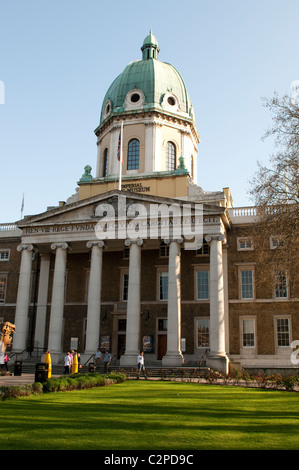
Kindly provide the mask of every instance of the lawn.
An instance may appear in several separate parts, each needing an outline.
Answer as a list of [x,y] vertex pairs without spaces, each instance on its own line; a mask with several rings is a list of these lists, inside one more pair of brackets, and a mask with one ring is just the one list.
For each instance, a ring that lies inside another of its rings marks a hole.
[[239,387],[172,382],[135,380],[129,380],[124,383],[86,390],[45,394],[35,397],[14,399],[0,402],[1,414],[1,431],[0,450],[7,450],[132,450],[209,450],[214,449],[225,450],[232,449],[299,450],[299,437],[298,428],[299,420],[298,393],[244,388]]

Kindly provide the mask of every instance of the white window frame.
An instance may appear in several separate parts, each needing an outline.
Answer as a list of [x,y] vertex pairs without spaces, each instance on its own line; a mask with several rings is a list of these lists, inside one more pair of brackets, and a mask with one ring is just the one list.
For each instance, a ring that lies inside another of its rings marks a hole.
[[[210,300],[210,265],[206,264],[207,265],[196,266],[194,269],[194,299],[199,302],[209,302]],[[199,298],[198,295],[198,272],[204,272],[208,272],[208,297],[206,298]]]
[[[256,330],[256,317],[254,316],[241,316],[240,319],[241,342],[241,349],[255,349],[256,347],[256,337],[257,339]],[[248,345],[244,344],[244,336],[246,333],[244,330],[244,322],[252,322],[253,326],[253,331],[249,332],[249,334],[253,334],[253,345]]]
[[[200,349],[201,350],[206,349],[210,349],[210,317],[206,317],[206,316],[204,317],[197,317],[194,319],[195,323],[195,329],[194,327],[195,337],[195,343],[196,349]],[[208,345],[199,345],[198,340],[198,321],[199,321],[202,320],[207,321],[208,325],[208,330],[209,328],[208,335]]]
[[282,246],[282,244],[280,245],[281,240],[282,242],[282,238],[281,236],[277,236],[273,235],[275,236],[270,236],[270,249],[272,250],[283,247]]
[[[239,299],[242,300],[251,301],[255,300],[255,267],[251,265],[243,265],[238,267],[238,277],[239,283],[238,281],[239,287]],[[242,286],[243,288],[242,279],[242,272],[244,272],[245,271],[251,271],[252,273],[252,297],[243,297],[242,292]]]
[[[10,251],[12,250],[8,249],[0,249],[0,261],[2,261],[6,262],[10,260]],[[7,257],[5,257],[5,254],[7,254]]]
[[[237,240],[237,250],[240,251],[253,251],[254,249],[253,241],[251,237],[238,237]],[[246,244],[244,245],[246,246],[242,246],[242,243]]]
[[[8,277],[8,273],[0,273],[0,279],[2,283],[2,280],[5,280],[4,284],[3,293],[3,297],[4,298],[0,297],[0,305],[2,305],[6,303],[7,287]],[[2,297],[2,292],[1,293],[0,291],[1,295]],[[1,292],[2,290],[2,288],[1,287]]]
[[[168,302],[168,291],[167,294],[167,298],[161,298],[160,285],[160,279],[162,274],[167,274],[167,278],[168,276],[168,269],[164,268],[158,268],[157,271],[157,296],[156,296],[158,301],[164,302]],[[168,281],[169,283],[169,279],[168,277]]]
[[[274,335],[276,354],[282,354],[284,353],[289,354],[290,350],[291,350],[292,336],[292,319],[291,315],[274,315],[273,319],[274,321]],[[278,320],[287,320],[288,322],[288,345],[279,345],[278,336],[278,325],[277,327]]]
[[[288,275],[286,271],[282,270],[278,271],[280,272],[276,271],[274,274],[274,284],[273,295],[275,300],[280,301],[285,301],[289,299],[289,290]],[[277,280],[277,276],[281,274],[283,274],[284,278],[285,276],[286,290],[286,296],[278,296],[276,295],[278,290],[277,288],[278,284]]]

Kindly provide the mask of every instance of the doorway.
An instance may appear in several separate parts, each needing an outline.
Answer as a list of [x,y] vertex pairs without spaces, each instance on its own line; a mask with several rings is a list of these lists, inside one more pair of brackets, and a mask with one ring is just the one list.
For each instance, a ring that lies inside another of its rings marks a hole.
[[160,360],[161,360],[166,353],[167,351],[167,334],[158,334],[158,344],[157,359]]

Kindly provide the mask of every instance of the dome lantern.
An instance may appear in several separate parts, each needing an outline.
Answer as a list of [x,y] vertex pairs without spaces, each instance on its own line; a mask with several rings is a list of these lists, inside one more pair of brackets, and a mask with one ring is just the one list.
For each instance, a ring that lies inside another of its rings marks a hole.
[[154,59],[158,59],[158,55],[160,50],[158,44],[157,40],[153,34],[151,29],[149,34],[145,39],[141,48],[142,52],[142,60]]

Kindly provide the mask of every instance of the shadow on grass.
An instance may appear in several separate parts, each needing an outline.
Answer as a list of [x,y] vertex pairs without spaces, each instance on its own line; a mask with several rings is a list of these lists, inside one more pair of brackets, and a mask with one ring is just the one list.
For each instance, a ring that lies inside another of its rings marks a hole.
[[153,382],[135,382],[129,381],[123,384],[96,389],[71,392],[60,392],[35,398],[14,400],[0,403],[6,421],[0,424],[4,438],[0,443],[0,449],[112,449],[116,450],[143,449],[159,450],[176,449],[279,449],[284,448],[299,449],[299,442],[296,434],[299,415],[296,394],[284,392],[274,392],[217,386],[203,386],[192,384]]

